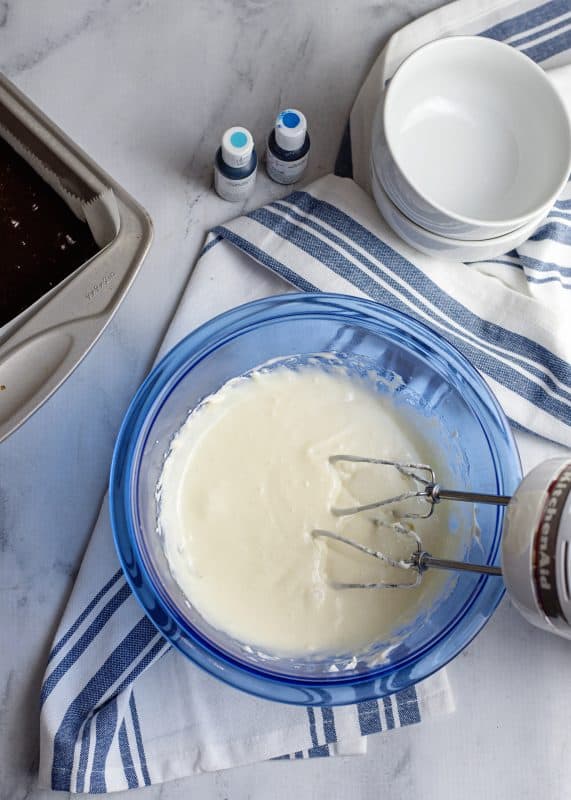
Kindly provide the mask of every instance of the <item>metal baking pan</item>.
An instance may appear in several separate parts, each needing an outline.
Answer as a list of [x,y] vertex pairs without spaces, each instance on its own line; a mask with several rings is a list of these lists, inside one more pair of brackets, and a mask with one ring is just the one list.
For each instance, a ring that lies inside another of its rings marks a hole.
[[146,211],[117,183],[100,168],[4,76],[0,73],[0,134],[50,185],[66,202],[76,215],[87,222],[100,249],[93,257],[23,312],[0,328],[0,443],[18,428],[58,389],[96,342],[115,313],[132,283],[152,241],[152,222]]

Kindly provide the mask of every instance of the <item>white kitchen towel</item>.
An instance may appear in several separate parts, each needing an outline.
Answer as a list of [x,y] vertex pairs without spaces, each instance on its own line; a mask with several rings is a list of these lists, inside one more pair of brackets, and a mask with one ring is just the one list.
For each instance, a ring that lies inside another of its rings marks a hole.
[[[278,757],[297,758],[363,752],[368,734],[413,723],[454,707],[444,670],[396,697],[333,710],[287,707],[246,696],[207,676],[168,646],[137,605],[117,565],[105,501],[52,649],[41,693],[41,741],[40,782],[45,786],[75,792],[104,792],[151,784],[202,772]],[[388,231],[370,198],[354,182],[329,176],[305,190],[218,229],[208,240],[202,257],[221,265],[244,262],[246,253],[300,289],[338,291],[372,297],[421,318],[464,351],[488,379],[512,419],[520,425],[555,440],[571,444],[569,405],[571,382],[569,324],[565,316],[570,274],[571,193],[564,194],[548,224],[535,238],[536,248],[524,263],[519,252],[506,257],[505,271],[496,274],[494,264],[470,266],[433,261],[410,250]],[[535,6],[528,2],[490,4],[475,0],[461,0],[410,25],[392,39],[372,74],[391,58],[394,65],[419,43],[455,31],[484,32],[520,44],[530,41],[539,60],[564,61],[571,47],[571,11],[568,0],[557,0]],[[193,322],[191,281],[162,347],[163,353],[188,331]],[[354,121],[372,111],[363,106],[370,88],[368,81],[352,115],[353,147],[367,164],[363,132]]]

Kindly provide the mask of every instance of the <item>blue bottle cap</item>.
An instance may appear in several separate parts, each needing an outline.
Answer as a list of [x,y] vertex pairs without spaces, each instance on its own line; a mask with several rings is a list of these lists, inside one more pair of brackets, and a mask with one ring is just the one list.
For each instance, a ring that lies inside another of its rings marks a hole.
[[296,109],[288,108],[280,112],[275,123],[275,137],[277,145],[284,150],[289,151],[295,151],[301,149],[304,144],[307,131],[307,122],[303,113]]
[[221,145],[221,154],[223,162],[232,168],[239,168],[248,164],[254,149],[254,143],[252,135],[247,129],[238,126],[227,129],[223,135]]

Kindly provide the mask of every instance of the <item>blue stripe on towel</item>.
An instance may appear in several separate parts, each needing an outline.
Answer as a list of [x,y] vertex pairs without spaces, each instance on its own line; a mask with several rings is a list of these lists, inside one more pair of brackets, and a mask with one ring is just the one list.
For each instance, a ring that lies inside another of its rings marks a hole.
[[391,699],[390,697],[383,697],[383,704],[387,726],[387,729],[393,729],[395,726],[394,716],[393,711]]
[[112,616],[131,594],[129,586],[125,582],[103,608],[95,619],[62,660],[54,669],[45,681],[41,689],[40,702],[41,707],[59,682],[92,642]]
[[530,237],[528,241],[541,241],[549,239],[561,244],[571,244],[571,226],[563,222],[553,221],[549,221],[538,229],[535,234]]
[[325,739],[326,743],[333,743],[337,741],[337,735],[336,731],[334,713],[332,708],[324,706],[321,710],[322,712],[323,724]]
[[[565,389],[561,390],[544,371],[545,366],[571,389],[571,365],[531,339],[479,317],[442,290],[418,268],[340,209],[305,192],[297,192],[289,196],[286,200],[344,234],[348,240],[354,242],[382,263],[381,269],[328,230],[318,225],[308,217],[297,217],[301,222],[315,228],[332,242],[336,243],[375,274],[391,283],[391,287],[405,294],[409,294],[407,289],[395,284],[389,273],[394,274],[432,303],[444,316],[457,323],[462,333],[477,340],[488,351],[494,344],[508,351],[501,356],[543,378],[561,397],[567,396]],[[345,259],[343,255],[308,233],[313,247],[327,253],[328,260],[319,259],[329,268],[348,279],[351,273],[359,273],[368,278],[357,265]],[[249,215],[284,238],[296,237],[297,244],[300,229],[284,218],[273,215],[265,208]],[[419,300],[411,296],[410,306],[404,306],[404,310],[422,320],[415,310]],[[379,295],[379,285],[369,278],[366,282]],[[535,359],[535,367],[520,360],[518,356]],[[475,332],[485,326],[486,338],[481,340]],[[497,357],[493,351],[487,354],[488,359]],[[295,216],[295,212],[283,206],[288,214]],[[458,342],[459,349],[469,346]],[[344,270],[336,269],[343,262]],[[369,293],[363,286],[359,285],[363,292]],[[449,335],[457,336],[452,328]],[[474,363],[482,360],[480,355]]]
[[141,769],[145,785],[150,785],[151,783],[150,776],[148,770],[139,720],[135,699],[134,692],[132,692],[130,698],[129,703],[135,735]]
[[264,251],[254,245],[248,240],[236,234],[232,231],[222,226],[219,226],[214,230],[219,233],[226,239],[248,254],[253,258],[271,269],[279,275],[285,280],[305,292],[318,292],[318,288],[303,278],[283,264],[272,257]]
[[554,220],[556,221],[571,222],[571,213],[559,209],[554,206],[548,214],[548,218],[550,221]]
[[380,714],[377,700],[370,700],[358,703],[357,708],[358,718],[361,735],[364,736],[380,732],[382,729]]
[[544,284],[548,283],[555,282],[559,283],[563,289],[567,289],[571,288],[571,285],[563,283],[560,276],[549,276],[541,278],[536,278],[527,274],[525,275],[527,281],[536,284]]
[[521,253],[520,257],[524,267],[542,272],[558,272],[562,278],[571,278],[571,267],[564,267],[554,262],[545,262],[535,258],[534,258]]
[[569,0],[552,0],[523,13],[503,21],[481,32],[481,35],[499,40],[504,40],[524,31],[528,31],[541,25],[553,20],[569,11]]
[[48,657],[48,663],[52,660],[67,642],[98,603],[114,584],[122,577],[123,573],[120,568],[105,585],[95,596],[65,634],[60,639],[53,648]]
[[[118,694],[133,683],[134,680],[149,666],[156,661],[170,650],[170,645],[168,641],[163,638],[161,634],[157,634],[157,640],[153,646],[149,648],[144,657],[138,662],[134,668],[118,686],[114,693]],[[140,648],[141,652],[145,648]]]
[[329,746],[326,744],[310,748],[307,752],[309,758],[326,757],[330,755]]
[[315,714],[314,710],[311,706],[306,709],[309,721],[309,725],[311,740],[313,747],[315,747],[318,745],[318,741],[316,725]]
[[137,778],[128,738],[125,720],[123,720],[119,729],[118,740],[120,753],[123,765],[126,780],[129,789],[138,787],[139,783]]
[[571,29],[562,33],[558,36],[552,38],[521,51],[536,62],[541,62],[571,48]]
[[108,704],[98,711],[96,719],[96,736],[93,763],[91,774],[90,787],[89,791],[92,793],[105,793],[107,788],[105,778],[105,767],[107,758],[117,725],[117,700],[115,696]]
[[[561,283],[562,288],[566,289],[571,288],[571,284],[563,283],[560,275],[556,275],[544,277],[535,277],[526,271],[524,277],[525,282],[542,285],[541,284],[552,282],[557,282]],[[524,270],[524,266],[520,263],[507,261],[500,259],[487,259],[484,263],[488,263],[515,268],[519,270]],[[476,268],[476,264],[472,265],[467,265]],[[530,267],[526,265],[526,269],[528,271]],[[521,256],[522,260],[525,256]]]
[[[406,288],[396,282],[390,275],[391,270],[418,292],[418,286],[422,286],[424,297],[442,311],[444,319],[434,317],[431,309],[426,310],[434,325],[444,330],[444,335],[461,349],[479,369],[519,394],[528,401],[533,402],[567,423],[571,414],[570,406],[558,399],[566,397],[566,389],[557,386],[549,374],[544,373],[544,365],[549,366],[561,381],[571,381],[571,366],[533,341],[479,318],[444,292],[413,265],[341,211],[323,201],[317,201],[309,196],[313,205],[310,211],[316,216],[329,218],[327,222],[338,230],[344,227],[348,236],[369,251],[377,249],[376,257],[384,262],[384,271],[343,242],[341,246],[391,286],[387,290],[331,245],[266,208],[251,213],[251,217],[321,262],[326,266],[375,300],[388,303],[397,309],[423,320],[417,310],[423,303]],[[470,329],[485,328],[487,338],[508,349],[499,360],[488,340],[480,340]],[[545,388],[520,372],[518,368],[525,369],[551,388],[556,397],[549,395]],[[540,355],[540,363],[527,363],[519,359],[514,350],[530,357]],[[322,229],[330,241],[339,240],[335,235]],[[448,324],[453,320],[462,329],[458,333]],[[316,225],[312,220],[302,218],[307,225]],[[297,202],[293,194],[287,199],[291,202]],[[369,243],[360,239],[373,239],[373,246]],[[468,337],[468,342],[458,337],[462,334]],[[470,338],[479,343],[478,348]]]
[[[73,766],[74,748],[78,734],[84,721],[97,707],[101,699],[125,672],[157,635],[155,627],[145,615],[135,626],[109,656],[102,666],[91,678],[70,705],[64,715],[54,739],[54,749],[52,773],[52,789],[57,790],[70,791],[70,777]],[[134,679],[138,673],[136,669],[131,673]]]
[[213,239],[205,244],[198,256],[199,259],[204,255],[222,240],[222,236],[218,235],[213,238]]
[[417,694],[415,686],[411,686],[397,694],[397,709],[401,726],[413,724],[421,721],[421,718]]
[[566,16],[565,18],[560,19],[552,25],[532,33],[523,35],[515,39],[511,39],[510,44],[512,47],[521,48],[521,46],[541,37],[545,36],[556,31],[565,26],[569,25],[571,21],[570,17]]

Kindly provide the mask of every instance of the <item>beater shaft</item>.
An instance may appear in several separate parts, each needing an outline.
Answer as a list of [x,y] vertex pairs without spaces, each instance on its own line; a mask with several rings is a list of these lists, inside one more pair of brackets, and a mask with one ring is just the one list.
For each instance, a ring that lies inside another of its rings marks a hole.
[[439,484],[426,486],[426,496],[436,503],[443,499],[465,502],[479,503],[495,505],[508,505],[511,499],[510,496],[451,490],[441,488]]
[[462,562],[434,557],[428,553],[424,551],[414,553],[411,557],[411,561],[419,570],[423,571],[429,567],[450,571],[459,571],[476,573],[497,576],[502,576],[502,571],[500,567]]

